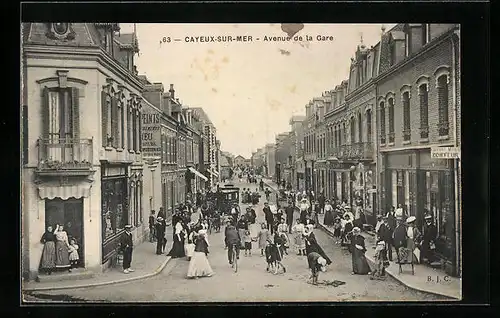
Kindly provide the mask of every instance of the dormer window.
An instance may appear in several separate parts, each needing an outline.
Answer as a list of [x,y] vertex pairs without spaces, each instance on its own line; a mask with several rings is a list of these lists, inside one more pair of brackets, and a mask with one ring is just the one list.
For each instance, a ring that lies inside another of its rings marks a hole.
[[53,23],[53,28],[54,32],[58,35],[64,35],[69,31],[69,27],[68,23]]

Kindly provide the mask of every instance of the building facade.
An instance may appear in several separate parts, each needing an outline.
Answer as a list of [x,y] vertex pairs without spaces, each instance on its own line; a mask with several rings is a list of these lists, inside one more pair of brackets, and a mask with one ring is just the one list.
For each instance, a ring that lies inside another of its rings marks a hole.
[[[217,146],[216,129],[215,127],[206,113],[202,108],[198,107],[191,108],[192,112],[199,120],[201,131],[200,158],[200,171],[208,180],[205,183],[205,189],[211,189],[215,187],[219,181],[219,172],[217,169]],[[201,165],[202,161],[204,165]]]
[[117,251],[118,240],[126,224],[133,224],[134,241],[142,240],[146,229],[142,197],[143,187],[143,160],[141,150],[142,83],[138,79],[134,64],[134,56],[138,51],[138,44],[134,35],[126,34],[118,35],[119,25],[115,23],[25,23],[23,27],[23,109],[27,122],[23,128],[22,205],[22,271],[26,278],[36,277],[43,246],[38,242],[48,226],[64,225],[67,233],[80,244],[80,265],[90,270],[99,271],[109,265]]
[[377,91],[378,133],[381,191],[380,195],[381,207],[386,211],[392,207],[402,206],[408,214],[417,218],[417,225],[422,227],[424,214],[430,213],[438,229],[438,238],[435,249],[444,262],[447,272],[452,275],[460,275],[460,239],[459,235],[460,221],[460,172],[457,161],[452,159],[435,159],[431,157],[431,148],[447,146],[460,147],[460,81],[459,28],[453,24],[400,24],[383,35],[381,42],[388,44],[380,64],[381,72],[377,79]]

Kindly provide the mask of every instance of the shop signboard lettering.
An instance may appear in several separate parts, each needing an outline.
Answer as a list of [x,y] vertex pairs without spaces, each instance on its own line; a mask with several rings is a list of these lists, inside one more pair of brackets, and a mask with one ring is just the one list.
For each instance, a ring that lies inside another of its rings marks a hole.
[[142,129],[141,133],[142,145],[142,149],[143,157],[161,157],[161,118],[159,113],[151,109],[145,109],[142,115]]
[[432,147],[431,150],[431,159],[459,159],[461,154],[461,151],[459,147]]

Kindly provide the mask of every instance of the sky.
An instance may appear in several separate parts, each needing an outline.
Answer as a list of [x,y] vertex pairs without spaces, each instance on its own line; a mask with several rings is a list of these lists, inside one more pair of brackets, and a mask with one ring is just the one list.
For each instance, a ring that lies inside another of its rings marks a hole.
[[[190,107],[202,107],[216,127],[222,150],[249,158],[252,152],[268,143],[274,143],[276,134],[290,131],[289,122],[291,116],[304,114],[306,104],[315,97],[321,96],[322,92],[332,89],[343,80],[348,79],[350,61],[362,39],[364,44],[369,47],[379,42],[382,24],[307,24],[294,36],[301,36],[303,40],[279,41],[263,41],[264,37],[286,37],[279,24],[136,24],[140,52],[135,61],[139,74],[147,76],[150,82],[162,82],[167,91],[170,84],[174,84],[176,95],[183,105]],[[185,37],[214,36],[230,36],[253,36],[253,42],[186,42]],[[134,25],[122,23],[120,33],[133,33]],[[325,41],[318,41],[317,35],[333,37]],[[171,39],[170,43],[162,42],[164,37]],[[385,24],[387,31],[395,24]],[[305,36],[310,36],[313,40],[307,40]]]

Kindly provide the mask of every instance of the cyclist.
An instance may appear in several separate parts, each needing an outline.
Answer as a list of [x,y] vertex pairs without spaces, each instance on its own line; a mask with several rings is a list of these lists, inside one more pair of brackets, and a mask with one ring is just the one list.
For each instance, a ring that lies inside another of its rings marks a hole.
[[236,258],[239,259],[240,246],[241,240],[240,236],[236,228],[232,222],[231,224],[230,224],[226,227],[225,234],[225,241],[226,245],[228,248],[228,260],[230,265],[234,264],[233,263],[232,261],[233,259],[233,246],[235,247],[236,251]]

